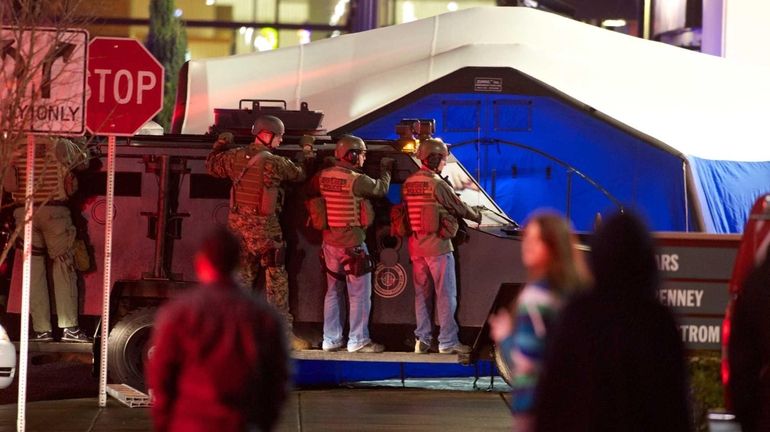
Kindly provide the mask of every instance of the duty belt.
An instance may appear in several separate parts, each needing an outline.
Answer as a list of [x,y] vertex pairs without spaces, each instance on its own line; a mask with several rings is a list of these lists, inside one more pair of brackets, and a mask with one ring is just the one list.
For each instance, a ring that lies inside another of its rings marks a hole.
[[[51,200],[44,203],[44,207],[68,207],[68,202],[61,200]],[[14,210],[18,208],[22,208],[25,206],[23,202],[15,202],[10,208]],[[37,202],[37,201],[33,203],[37,206],[41,206],[42,202]]]

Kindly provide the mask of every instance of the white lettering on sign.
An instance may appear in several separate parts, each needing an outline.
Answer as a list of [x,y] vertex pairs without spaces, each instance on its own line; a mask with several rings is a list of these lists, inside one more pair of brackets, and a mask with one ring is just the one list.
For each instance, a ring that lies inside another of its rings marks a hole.
[[156,76],[152,72],[148,71],[139,71],[138,74],[137,97],[137,103],[142,105],[143,99],[143,95],[145,91],[148,91],[154,88],[156,84]]
[[657,266],[659,271],[674,272],[679,271],[679,266],[678,261],[679,257],[678,254],[661,254],[659,255],[655,255],[656,259]]
[[680,325],[680,331],[683,343],[720,343],[720,326],[716,325]]
[[131,104],[135,93],[137,105],[143,103],[145,93],[155,88],[157,81],[156,76],[150,71],[138,71],[136,81],[130,70],[121,69],[116,72],[113,80],[111,89],[107,89],[107,77],[112,74],[112,70],[108,69],[95,69],[94,71],[99,79],[99,95],[98,99],[99,103],[105,103],[105,96],[110,90],[116,103],[121,104]]
[[77,106],[59,105],[38,105],[31,107],[28,105],[23,105],[19,107],[18,114],[18,118],[22,119],[26,118],[33,121],[54,121],[61,122],[74,121],[79,119],[81,107]]
[[664,305],[672,307],[701,307],[704,290],[675,289],[662,289],[658,291],[658,298]]
[[[119,104],[124,104],[128,103],[133,95],[133,80],[132,76],[128,70],[122,69],[116,73],[114,83],[114,97],[115,101]],[[125,87],[125,92],[123,97],[119,93],[121,87]],[[127,79],[127,84],[124,86],[120,86],[123,78]]]

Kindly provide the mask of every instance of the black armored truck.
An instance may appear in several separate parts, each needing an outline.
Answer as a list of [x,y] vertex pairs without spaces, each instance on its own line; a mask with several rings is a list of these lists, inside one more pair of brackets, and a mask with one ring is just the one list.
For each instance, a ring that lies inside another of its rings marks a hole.
[[[100,149],[89,170],[80,175],[78,193],[71,199],[74,219],[91,254],[91,269],[80,274],[82,314],[95,317],[101,315],[105,235],[112,235],[112,249],[108,368],[111,381],[143,389],[143,364],[150,352],[149,339],[156,310],[167,298],[196,284],[192,256],[202,236],[216,224],[226,225],[230,202],[230,180],[207,175],[204,162],[220,132],[232,132],[235,136],[234,145],[247,145],[254,140],[249,131],[257,115],[270,114],[283,119],[287,132],[277,153],[293,159],[302,150],[300,140],[312,136],[315,155],[309,175],[323,168],[334,154],[335,137],[327,136],[321,126],[322,112],[309,110],[305,103],[297,112],[260,101],[245,100],[238,109],[215,110],[215,123],[206,135],[141,135],[117,140],[113,233],[105,233],[106,196],[106,143],[93,138],[92,143]],[[466,222],[464,239],[457,244],[458,319],[461,339],[475,348],[471,355],[452,356],[449,361],[467,363],[489,355],[486,320],[495,302],[509,301],[526,276],[520,264],[518,225],[507,217],[455,158],[450,157],[444,173],[458,195],[470,205],[485,207],[482,223]],[[367,245],[374,260],[372,306],[370,326],[373,339],[384,342],[387,351],[408,354],[414,347],[414,294],[406,241],[390,234],[390,207],[400,201],[401,183],[420,166],[413,155],[416,144],[433,133],[431,120],[407,119],[394,126],[401,138],[397,140],[367,140],[367,158],[363,170],[372,177],[378,177],[381,157],[396,159],[390,191],[386,197],[373,202],[376,217],[367,234]],[[310,341],[318,350],[294,353],[295,357],[317,359],[336,354],[320,351],[326,271],[320,261],[321,233],[309,226],[305,184],[286,185],[281,223],[287,244],[286,261],[295,331]],[[9,311],[17,313],[21,271],[21,259],[15,259]],[[100,341],[97,337],[94,351],[98,356]],[[497,299],[502,287],[502,299]]]

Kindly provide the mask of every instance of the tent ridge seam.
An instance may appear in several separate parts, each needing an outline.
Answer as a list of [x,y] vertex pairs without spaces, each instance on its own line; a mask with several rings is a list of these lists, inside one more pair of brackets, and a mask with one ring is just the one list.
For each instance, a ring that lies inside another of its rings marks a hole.
[[433,33],[431,42],[431,46],[429,58],[429,62],[427,74],[427,79],[429,83],[432,78],[433,74],[434,58],[436,54],[436,48],[438,35],[439,21],[439,15],[435,15],[433,20],[434,22],[433,29]]
[[297,78],[297,83],[295,87],[295,100],[294,102],[295,106],[294,108],[298,110],[300,106],[301,100],[301,91],[303,80],[304,58],[304,43],[299,45],[298,53],[299,57],[298,62]]

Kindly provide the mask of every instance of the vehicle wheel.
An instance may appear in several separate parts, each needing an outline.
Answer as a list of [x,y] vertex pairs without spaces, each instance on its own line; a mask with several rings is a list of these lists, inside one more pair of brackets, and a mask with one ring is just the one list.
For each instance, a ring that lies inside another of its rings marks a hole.
[[150,349],[150,338],[157,308],[148,307],[134,310],[123,317],[110,332],[108,350],[108,370],[112,382],[126,384],[140,391],[145,391],[144,368]]
[[500,350],[499,345],[494,345],[494,357],[495,363],[500,375],[507,384],[511,386],[512,380],[512,372],[507,364],[504,359]]

